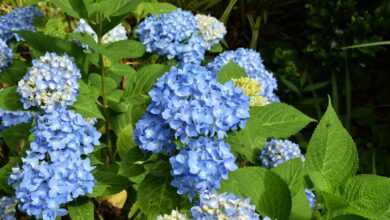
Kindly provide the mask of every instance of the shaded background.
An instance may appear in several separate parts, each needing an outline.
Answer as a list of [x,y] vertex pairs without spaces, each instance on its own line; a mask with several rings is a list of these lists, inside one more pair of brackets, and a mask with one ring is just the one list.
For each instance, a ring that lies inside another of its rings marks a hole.
[[[191,11],[209,14],[219,18],[226,23],[228,33],[224,46],[233,49],[240,47],[250,47],[260,51],[266,67],[273,71],[279,82],[279,95],[282,101],[293,105],[307,114],[314,118],[319,119],[326,109],[328,95],[332,97],[334,106],[345,126],[352,135],[358,147],[360,156],[360,172],[390,176],[390,45],[377,46],[342,50],[346,46],[357,45],[366,43],[390,40],[390,1],[360,0],[283,0],[167,0],[175,5]],[[293,138],[305,148],[315,125],[313,125]]]

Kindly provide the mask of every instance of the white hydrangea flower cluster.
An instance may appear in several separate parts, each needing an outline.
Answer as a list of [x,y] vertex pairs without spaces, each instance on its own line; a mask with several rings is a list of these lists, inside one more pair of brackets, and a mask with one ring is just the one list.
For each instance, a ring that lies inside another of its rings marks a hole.
[[[104,35],[102,39],[102,43],[107,44],[123,40],[128,40],[127,33],[125,28],[121,23],[114,28]],[[94,30],[92,28],[84,19],[80,19],[78,27],[75,30],[76,33],[85,33],[91,36],[96,42],[98,41],[98,37]],[[88,48],[84,45],[83,46],[84,48]]]
[[19,81],[17,90],[21,97],[21,101],[25,109],[29,109],[31,107],[39,107],[45,110],[52,110],[56,105],[67,106],[72,104],[76,101],[76,97],[78,93],[78,81],[81,77],[81,74],[75,63],[73,58],[66,55],[58,55],[54,53],[46,53],[45,55],[33,61],[33,66],[28,71],[26,75]]
[[188,220],[187,216],[183,214],[176,210],[171,210],[173,211],[169,214],[160,215],[155,219],[158,220]]
[[208,49],[215,44],[219,42],[223,39],[227,32],[225,27],[224,24],[214,17],[206,15],[201,14],[197,14],[195,17],[197,21],[198,27],[199,30],[208,47]]

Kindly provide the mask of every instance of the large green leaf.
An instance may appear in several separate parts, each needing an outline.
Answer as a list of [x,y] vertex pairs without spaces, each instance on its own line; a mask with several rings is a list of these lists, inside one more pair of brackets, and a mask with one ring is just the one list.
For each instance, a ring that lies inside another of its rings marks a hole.
[[133,128],[132,124],[128,124],[127,126],[122,129],[121,130],[118,135],[117,142],[116,141],[117,148],[119,155],[121,158],[128,154],[129,150],[136,147],[136,146],[133,139]]
[[386,220],[390,219],[390,178],[372,175],[358,175],[348,180],[342,188],[342,197],[348,202],[348,207],[343,210],[349,214],[359,215],[365,217],[369,219],[378,220]]
[[76,101],[73,105],[72,107],[74,110],[82,115],[87,118],[95,118],[104,119],[104,117],[100,111],[100,110],[97,104],[97,100],[99,93],[100,92],[96,90],[91,87],[90,87],[85,83],[83,81],[79,81],[80,91]]
[[63,39],[50,36],[44,34],[44,33],[40,32],[36,32],[20,31],[22,32],[18,32],[29,45],[38,51],[42,54],[48,52],[65,53],[76,58],[76,60],[83,55],[83,53],[82,49],[72,42],[66,41]]
[[300,220],[307,219],[307,220],[311,218],[311,209],[304,190],[304,175],[303,162],[299,157],[295,159],[289,160],[282,164],[272,169],[272,171],[278,175],[287,183],[291,193],[292,201],[292,207],[291,211],[290,220]]
[[241,168],[229,174],[229,179],[222,183],[220,191],[223,192],[230,192],[242,197],[245,198],[249,197],[252,203],[256,205],[256,209],[261,215],[270,217],[273,219],[288,219],[291,209],[291,196],[287,184],[277,175],[266,169],[258,167],[248,167],[244,168]]
[[300,157],[295,159],[289,160],[272,169],[272,171],[281,177],[288,185],[293,197],[296,193],[297,193],[302,189],[304,188],[304,176],[303,163]]
[[139,19],[151,14],[153,15],[158,14],[168,13],[175,10],[176,8],[175,6],[169,3],[161,2],[143,2],[139,4],[134,12],[134,15]]
[[136,78],[133,84],[129,84],[126,93],[127,96],[130,96],[142,94],[147,94],[154,84],[158,78],[160,78],[163,74],[169,70],[169,66],[161,64],[150,64],[152,65],[147,65],[141,68],[137,71]]
[[4,89],[0,89],[0,109],[13,111],[22,109],[22,105],[20,101],[20,97],[16,90],[17,90],[17,87],[16,86],[12,86]]
[[121,41],[118,41],[110,44],[106,46],[106,50],[105,52],[107,57],[108,57],[112,60],[119,60],[125,58],[138,58],[143,56],[145,52],[145,49],[142,43],[138,41],[132,40],[125,40]]
[[250,117],[245,128],[237,132],[229,134],[227,141],[232,147],[233,152],[239,154],[252,163],[256,162],[259,152],[263,148],[266,138],[272,137],[279,138],[286,138],[296,133],[313,120],[294,108],[285,104],[277,103],[259,107],[251,107]]
[[159,214],[170,213],[172,209],[180,208],[181,197],[176,193],[175,189],[171,187],[170,183],[170,179],[166,176],[162,177],[157,177],[152,175],[148,175],[139,186],[137,196],[137,201],[142,211],[147,217],[150,220],[155,220]]
[[31,124],[23,123],[22,124],[18,124],[8,128],[2,131],[0,137],[3,138],[9,149],[11,154],[16,155],[18,154],[25,149],[26,146],[28,146],[28,139],[30,134]]
[[68,210],[71,220],[94,220],[94,204],[90,201],[85,199],[81,199],[83,200],[77,201],[69,205],[68,206]]
[[27,65],[23,62],[19,60],[14,60],[11,66],[10,65],[7,69],[0,72],[0,82],[5,83],[9,85],[17,85],[17,84],[23,77],[26,74],[27,70]]
[[132,148],[127,150],[126,154],[122,153],[121,158],[121,162],[119,163],[119,167],[118,174],[125,177],[129,177],[128,178],[137,176],[145,172],[145,170],[143,167],[142,163],[138,163],[143,161],[145,160],[145,156],[143,152],[139,149],[135,147]]
[[245,71],[245,70],[235,63],[230,61],[231,62],[229,62],[221,68],[220,72],[217,75],[217,79],[220,83],[224,83],[230,80],[235,79],[241,78],[246,76]]
[[311,122],[315,121],[293,107],[283,103],[274,103],[265,106],[259,107],[253,107],[251,110],[250,118],[248,121],[246,129],[255,129],[258,133],[260,135],[264,137],[285,138],[295,134]]
[[328,109],[315,130],[308,146],[305,165],[311,178],[314,183],[316,188],[322,191],[332,192],[338,186],[345,182],[349,178],[355,174],[358,164],[358,157],[355,145],[352,139],[348,133],[344,128],[338,118],[330,103],[329,104]]

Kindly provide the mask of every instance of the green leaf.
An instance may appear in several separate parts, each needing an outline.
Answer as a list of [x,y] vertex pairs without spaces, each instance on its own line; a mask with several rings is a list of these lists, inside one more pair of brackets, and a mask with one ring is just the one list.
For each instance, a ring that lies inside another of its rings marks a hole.
[[365,217],[369,219],[378,220],[383,220],[390,219],[390,178],[372,175],[358,175],[348,180],[342,188],[342,197],[349,203],[348,207],[343,210],[344,212]]
[[256,210],[263,216],[267,216],[273,219],[288,219],[291,208],[291,196],[287,184],[277,175],[266,169],[258,167],[244,167],[246,168],[241,168],[229,174],[229,179],[223,182],[222,181],[220,192],[230,192],[235,194],[244,198],[250,198],[251,202],[256,206]]
[[291,192],[292,202],[291,214],[289,220],[296,220],[311,219],[311,209],[304,190],[304,174],[303,163],[300,157],[295,159],[289,160],[282,164],[272,169],[272,171],[282,178],[288,185],[290,192]]
[[138,19],[141,19],[151,14],[151,15],[168,13],[175,10],[176,8],[175,6],[169,3],[161,2],[143,2],[141,3],[140,3],[134,13]]
[[179,208],[181,199],[179,195],[176,193],[175,189],[171,187],[170,183],[170,179],[166,176],[162,177],[157,177],[152,175],[148,175],[139,186],[137,196],[137,201],[141,210],[147,217],[147,219],[154,220],[160,214],[170,213],[172,209]]
[[138,58],[143,56],[145,52],[145,49],[142,43],[138,41],[132,40],[122,40],[124,41],[120,41],[114,42],[106,46],[106,48],[105,55],[110,58],[110,59],[115,61],[126,58]]
[[12,86],[4,89],[0,89],[0,109],[7,110],[11,111],[18,110],[22,109],[22,105],[20,101],[20,97],[16,90],[17,90],[17,87],[16,86]]
[[123,189],[127,189],[131,184],[131,183],[128,178],[118,175],[118,172],[119,168],[116,164],[114,165],[109,166],[111,167],[98,166],[95,170],[94,174],[93,174],[95,178],[97,183],[96,185],[106,185],[107,187],[105,191],[99,196],[111,195],[119,192],[123,190]]
[[133,139],[133,126],[130,124],[129,124],[119,132],[118,136],[117,143],[116,142],[118,152],[120,157],[122,158],[126,156],[130,150],[136,146]]
[[127,150],[126,154],[122,154],[121,157],[121,162],[119,163],[119,167],[118,174],[125,177],[134,177],[139,175],[145,172],[145,170],[142,164],[137,162],[142,162],[145,160],[145,156],[143,152],[134,146],[133,148]]
[[86,84],[82,81],[79,81],[80,91],[76,101],[72,107],[74,110],[82,115],[87,118],[95,118],[104,119],[104,117],[100,111],[99,106],[98,108],[97,101],[98,93],[92,88],[91,88]]
[[315,130],[309,143],[306,155],[306,160],[305,164],[309,174],[316,187],[320,190],[330,192],[338,186],[345,182],[350,177],[356,173],[358,164],[358,159],[356,147],[352,139],[348,133],[344,128],[338,118],[330,103],[329,104],[328,109]]
[[25,41],[32,47],[38,51],[43,54],[47,52],[65,53],[76,58],[80,57],[84,54],[83,53],[82,49],[72,42],[67,41],[63,39],[46,35],[44,33],[40,32],[35,32],[21,31],[17,33],[22,36]]
[[18,124],[6,129],[2,131],[0,137],[2,137],[9,148],[11,153],[15,155],[16,155],[25,149],[26,146],[28,146],[28,139],[30,134],[31,124],[27,124],[23,123],[22,124]]
[[[89,80],[88,78],[89,85],[93,87],[96,91],[99,91],[99,94],[101,97],[102,79],[101,75],[94,73],[93,73],[89,75]],[[104,77],[105,93],[107,94],[111,92],[117,88],[118,86],[117,82],[113,79],[109,77]]]
[[217,74],[217,78],[218,82],[223,83],[233,79],[237,79],[246,76],[245,71],[245,70],[238,65],[231,61],[229,62],[221,68],[220,72]]
[[266,141],[266,137],[259,136],[257,131],[252,129],[245,129],[238,132],[232,133],[228,135],[227,140],[227,144],[228,142],[231,146],[233,152],[242,156],[247,160],[254,164],[255,164],[258,159],[258,156],[260,151],[263,147]]
[[158,78],[160,78],[164,73],[168,71],[170,67],[166,65],[158,64],[150,64],[152,65],[148,65],[144,66],[138,70],[134,84],[129,84],[128,88],[126,92],[127,96],[131,96],[141,94],[147,94],[154,84]]
[[70,1],[68,0],[52,0],[50,1],[56,5],[56,6],[60,8],[67,14],[73,17],[81,18],[81,17],[77,11],[77,10],[74,9]]
[[7,69],[0,72],[0,81],[1,83],[5,83],[9,85],[17,85],[17,84],[23,77],[26,74],[27,70],[27,65],[23,62],[19,60],[14,60],[11,66],[10,65]]
[[250,118],[245,129],[251,129],[255,130],[260,135],[264,137],[287,138],[292,135],[295,134],[311,122],[315,121],[302,113],[293,107],[283,103],[274,103],[265,106],[259,107],[255,107],[251,108]]
[[8,178],[11,172],[13,167],[19,162],[19,159],[15,157],[10,157],[8,163],[2,167],[0,169],[0,191],[3,191],[7,193],[11,193],[12,192],[12,188],[8,185]]
[[303,163],[300,157],[295,159],[289,160],[272,169],[272,171],[281,177],[288,185],[291,192],[293,196],[303,189],[304,187],[304,178]]
[[221,44],[219,43],[218,43],[214,45],[208,50],[212,53],[221,53],[223,50],[223,48]]
[[309,202],[306,196],[304,189],[303,188],[295,194],[292,198],[292,204],[291,213],[289,219],[290,220],[310,220],[312,216],[312,210],[310,206]]
[[258,153],[264,146],[266,138],[272,137],[279,138],[286,138],[296,133],[313,120],[294,108],[285,104],[280,103],[276,103],[260,107],[251,107],[250,117],[245,128],[237,132],[229,134],[227,141],[231,146],[234,153],[244,156],[243,157],[247,160],[253,163],[257,162]]
[[83,199],[81,200],[76,202],[69,205],[68,206],[68,210],[71,220],[94,220],[94,206],[92,202],[88,200]]

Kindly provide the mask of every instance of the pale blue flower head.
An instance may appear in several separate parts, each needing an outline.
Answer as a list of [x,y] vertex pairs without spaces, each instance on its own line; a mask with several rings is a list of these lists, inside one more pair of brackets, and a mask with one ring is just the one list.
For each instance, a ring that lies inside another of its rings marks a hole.
[[36,153],[45,154],[50,156],[51,161],[61,161],[66,158],[64,154],[68,154],[78,156],[90,154],[93,151],[95,146],[100,144],[99,140],[101,135],[92,124],[83,119],[83,117],[77,113],[60,107],[58,107],[53,111],[49,112],[37,117],[36,125],[33,129],[35,140],[30,145],[30,150]]
[[12,49],[8,47],[8,46],[5,41],[3,41],[0,37],[0,73],[8,67],[12,62],[13,56]]
[[169,59],[177,58],[182,63],[199,63],[203,60],[207,45],[200,33],[198,29],[197,22],[194,15],[191,12],[178,9],[174,11],[166,14],[149,16],[142,21],[136,31],[141,41],[145,46],[148,52],[155,52],[160,55],[165,56]]
[[28,72],[19,82],[17,91],[21,97],[21,101],[25,109],[29,109],[31,107],[39,107],[45,110],[49,111],[53,110],[56,106],[68,106],[74,103],[78,94],[78,80],[82,77],[79,70],[74,62],[74,59],[65,54],[66,55],[59,55],[55,53],[48,53],[38,59],[33,60],[33,66],[29,68]]
[[44,154],[37,154],[27,150],[27,155],[23,160],[21,168],[17,167],[12,169],[12,172],[9,178],[9,182],[15,189],[19,209],[31,216],[35,216],[37,219],[54,220],[58,216],[64,216],[67,212],[62,206],[80,196],[85,195],[92,192],[95,182],[94,178],[91,173],[93,169],[88,159],[75,158],[64,155],[64,161],[46,161]]
[[208,64],[208,69],[215,74],[218,74],[222,67],[230,61],[235,63],[245,70],[248,77],[255,79],[260,83],[262,89],[259,95],[265,97],[272,102],[278,102],[279,99],[275,93],[277,89],[277,82],[273,74],[267,71],[260,56],[256,51],[251,49],[240,48],[233,51],[227,51],[223,53],[216,57],[213,61]]
[[0,17],[0,39],[7,41],[15,37],[18,41],[23,39],[14,32],[21,31],[35,31],[35,28],[33,24],[35,17],[43,16],[43,14],[39,11],[37,7],[25,7],[23,8],[18,8],[14,10],[8,14]]
[[26,155],[22,160],[22,166],[13,168],[8,181],[14,188],[16,192],[16,197],[19,203],[19,208],[29,215],[45,219],[53,220],[58,216],[64,216],[66,212],[63,205],[79,197],[92,192],[95,182],[92,172],[93,168],[89,159],[82,159],[92,152],[95,145],[99,144],[100,135],[92,125],[84,120],[81,116],[71,111],[61,108],[55,108],[54,110],[37,117],[36,126],[32,129],[35,139],[31,143]]
[[149,112],[161,115],[175,132],[175,136],[180,138],[182,142],[187,142],[191,139],[201,136],[208,136],[212,137],[217,136],[217,138],[222,139],[228,131],[245,127],[247,119],[249,118],[249,98],[243,94],[241,90],[237,88],[231,82],[224,85],[217,82],[210,72],[203,67],[195,64],[186,64],[179,68],[174,67],[157,81],[150,94],[152,101],[148,108]]
[[32,122],[33,118],[35,114],[31,112],[25,111],[8,111],[0,109],[0,131],[6,128],[8,128],[18,124],[24,123],[28,123]]
[[305,192],[306,196],[311,208],[314,208],[316,203],[316,199],[315,195],[312,191],[312,190],[305,188]]
[[210,49],[214,44],[218,43],[223,39],[227,32],[225,27],[224,24],[214,17],[206,15],[198,14],[195,17],[197,21],[199,31],[200,31],[202,37],[205,41],[207,46],[207,49]]
[[0,200],[0,219],[3,220],[16,220],[16,199],[13,197],[1,197]]
[[174,137],[174,132],[169,126],[161,117],[160,115],[154,115],[147,112],[144,115],[137,123],[134,131],[135,141],[142,150],[146,151],[150,151],[156,153],[164,152],[171,153],[175,148],[175,144],[173,143]]
[[260,154],[259,158],[263,166],[270,168],[276,167],[277,166],[289,160],[296,158],[300,158],[304,159],[304,158],[300,150],[299,145],[287,140],[272,139],[267,142],[266,143]]
[[201,138],[192,141],[175,156],[170,158],[172,180],[171,185],[177,188],[178,195],[186,195],[190,198],[194,197],[199,193],[206,191],[213,191],[219,188],[221,181],[228,178],[228,173],[237,169],[234,156],[230,151],[230,146],[222,141],[204,137],[199,137]]
[[207,220],[234,219],[239,220],[243,219],[248,220],[260,220],[259,215],[255,211],[255,206],[251,204],[249,199],[243,199],[233,194],[229,193],[215,194],[217,193],[206,193],[208,192],[200,194],[200,200],[198,205],[191,208],[193,220]]

